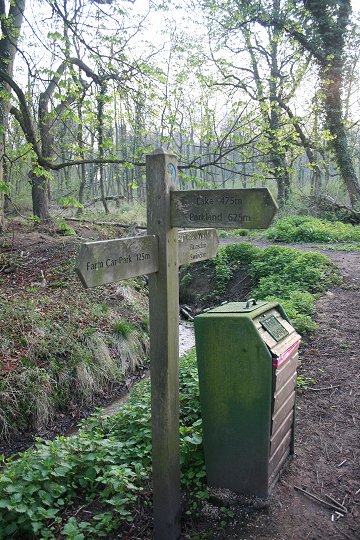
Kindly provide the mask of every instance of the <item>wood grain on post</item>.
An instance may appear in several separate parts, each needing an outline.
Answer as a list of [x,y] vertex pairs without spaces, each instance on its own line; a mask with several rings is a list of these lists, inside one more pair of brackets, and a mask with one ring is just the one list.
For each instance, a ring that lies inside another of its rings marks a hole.
[[179,291],[177,230],[170,227],[170,191],[174,186],[172,182],[177,172],[177,158],[161,148],[146,156],[147,198],[147,214],[148,234],[158,236],[158,272],[149,276],[150,345],[152,428],[154,531],[156,540],[174,540],[179,538],[181,510],[180,497],[179,423],[178,329],[179,315]]

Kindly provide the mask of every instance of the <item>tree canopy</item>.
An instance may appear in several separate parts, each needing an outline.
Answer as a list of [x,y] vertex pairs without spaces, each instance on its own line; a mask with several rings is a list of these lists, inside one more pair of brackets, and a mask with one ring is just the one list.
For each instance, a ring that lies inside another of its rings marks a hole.
[[3,0],[0,4],[1,27],[0,54],[0,110],[2,130],[0,164],[0,227],[4,226],[3,209],[4,193],[13,200],[31,186],[33,214],[44,221],[50,219],[49,200],[52,191],[57,201],[69,195],[83,204],[85,199],[100,198],[107,212],[109,199],[123,197],[129,200],[144,197],[144,154],[158,145],[171,147],[178,153],[182,186],[268,185],[277,191],[279,205],[287,205],[294,187],[319,195],[338,176],[353,208],[359,203],[360,191],[357,172],[359,160],[354,151],[358,141],[358,108],[351,106],[358,94],[359,52],[359,31],[348,0],[259,0],[251,3],[241,0],[207,0],[194,4],[191,16],[181,19],[179,6],[153,1],[146,10],[135,2],[115,2],[68,0],[18,0],[8,3]]

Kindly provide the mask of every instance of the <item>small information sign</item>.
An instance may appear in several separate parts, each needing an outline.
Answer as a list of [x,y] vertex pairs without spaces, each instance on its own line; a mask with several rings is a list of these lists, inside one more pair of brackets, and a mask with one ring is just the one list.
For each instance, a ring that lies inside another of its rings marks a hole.
[[222,228],[232,228],[263,229],[269,226],[277,209],[277,205],[268,188],[255,188],[251,189],[202,190],[182,191],[171,191],[171,226],[177,227],[191,228],[195,226]]
[[278,342],[289,334],[288,330],[287,330],[275,316],[271,316],[261,321],[261,324],[275,340],[277,342]]
[[157,271],[158,267],[158,246],[156,236],[152,235],[140,237],[130,237],[122,239],[118,239],[85,243],[81,245],[76,267],[76,271],[81,281],[85,287],[92,287],[112,283],[124,279],[153,273]]
[[178,237],[179,255],[179,265],[183,265],[209,259],[215,257],[218,249],[219,241],[216,229],[199,229],[183,231],[179,231]]

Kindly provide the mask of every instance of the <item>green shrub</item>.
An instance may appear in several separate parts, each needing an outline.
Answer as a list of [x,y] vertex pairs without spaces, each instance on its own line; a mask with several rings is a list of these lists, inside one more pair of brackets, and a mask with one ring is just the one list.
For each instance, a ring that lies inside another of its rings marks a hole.
[[251,244],[247,243],[240,243],[236,244],[230,244],[219,250],[221,256],[225,256],[227,263],[231,265],[231,267],[235,269],[241,264],[249,264],[254,258],[259,251],[259,248]]
[[313,253],[303,252],[292,248],[276,247],[272,246],[258,252],[249,266],[249,271],[251,275],[258,283],[256,290],[256,294],[260,297],[264,297],[275,294],[283,297],[287,295],[289,290],[296,290],[308,292],[321,292],[325,290],[334,279],[331,264],[327,257],[319,253]]
[[64,208],[76,208],[80,209],[84,208],[84,205],[82,204],[76,199],[73,197],[69,196],[67,197],[62,197],[59,201],[59,205],[63,207]]
[[[129,400],[114,417],[103,417],[97,414],[84,421],[79,435],[69,438],[59,437],[52,441],[38,440],[34,448],[6,461],[0,476],[0,530],[4,538],[12,538],[14,534],[28,538],[107,538],[110,532],[119,530],[121,525],[132,520],[139,497],[151,474],[151,445],[150,390],[149,380],[139,384],[132,393]],[[189,503],[194,507],[197,501],[208,497],[205,485],[205,468],[203,455],[197,371],[194,355],[188,355],[180,364],[180,402],[181,406],[180,449],[183,487],[187,490]],[[86,514],[86,520],[81,520],[81,509],[85,506],[93,509]]]
[[335,242],[339,241],[344,242],[349,241],[360,242],[360,225],[355,226],[337,221],[333,222],[308,216],[292,216],[281,219],[266,231],[265,235],[268,239],[283,242]]
[[64,222],[60,222],[58,225],[58,232],[66,236],[76,236],[77,233],[76,232],[73,228]]
[[219,238],[229,238],[244,237],[249,235],[249,230],[245,229],[228,229],[226,230],[220,230],[218,233]]
[[315,330],[317,326],[313,321],[315,295],[324,291],[333,283],[338,283],[339,279],[332,265],[327,257],[317,252],[306,253],[292,248],[273,246],[264,249],[245,243],[227,245],[219,250],[214,262],[216,283],[213,297],[218,300],[225,291],[228,283],[236,270],[241,267],[247,271],[255,285],[250,294],[258,299],[267,300],[276,300],[281,303],[295,327],[302,334],[308,333]]
[[231,266],[229,264],[229,258],[224,250],[220,249],[218,252],[214,262],[215,266],[216,285],[216,289],[213,293],[217,296],[220,296],[225,290],[227,284],[231,278],[233,273]]

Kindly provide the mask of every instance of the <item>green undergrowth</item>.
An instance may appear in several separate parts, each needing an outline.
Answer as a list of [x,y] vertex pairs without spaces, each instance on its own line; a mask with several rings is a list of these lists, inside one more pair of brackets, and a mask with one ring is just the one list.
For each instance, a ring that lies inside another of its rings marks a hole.
[[[0,538],[76,539],[105,538],[136,518],[138,505],[151,506],[151,497],[147,496],[151,472],[150,386],[148,381],[144,381],[134,389],[128,402],[114,416],[104,417],[97,414],[82,422],[81,430],[77,436],[67,438],[59,437],[52,441],[38,440],[34,448],[6,461],[0,476]],[[208,497],[205,485],[205,469],[203,456],[197,368],[194,353],[182,358],[180,369],[180,446],[182,486],[186,494],[187,512],[194,512],[200,501]]]
[[105,221],[115,222],[123,224],[146,226],[146,207],[145,203],[136,202],[128,203],[125,201],[121,201],[118,208],[114,203],[110,203],[111,213],[105,213],[102,207],[101,203],[97,203],[96,210],[92,207],[83,211],[81,215],[84,219],[94,220],[94,214],[95,216],[95,221]]
[[251,296],[259,300],[276,300],[281,303],[299,333],[306,334],[316,329],[316,325],[312,318],[314,311],[314,303],[317,295],[325,291],[333,284],[338,283],[340,279],[336,273],[335,268],[326,256],[316,252],[305,252],[291,248],[273,246],[263,249],[244,242],[239,244],[231,244],[220,249],[214,261],[209,263],[215,265],[215,288],[212,294],[214,302],[222,299],[231,280],[237,270],[241,268],[250,276],[253,284]]
[[308,216],[292,216],[281,219],[277,222],[265,232],[266,239],[282,242],[320,242],[324,243],[341,242],[360,242],[360,225],[356,225],[346,224],[339,221],[334,222]]
[[222,229],[224,230],[219,230],[218,233],[219,238],[232,238],[250,236],[251,231],[250,231],[246,229]]
[[0,440],[25,431],[42,429],[55,417],[93,404],[117,385],[121,384],[127,375],[143,364],[147,357],[148,337],[140,308],[136,313],[134,302],[138,307],[142,296],[131,288],[123,287],[124,293],[129,289],[128,298],[123,298],[112,306],[101,292],[88,293],[78,286],[72,285],[70,294],[66,280],[56,286],[39,291],[39,287],[29,287],[25,294],[20,291],[10,299],[0,294],[0,357],[2,365],[2,374],[0,380]]
[[[22,538],[37,539],[67,539],[80,540],[113,537],[141,517],[141,511],[151,513],[151,434],[149,381],[144,381],[135,388],[126,404],[112,417],[103,417],[99,413],[82,422],[80,433],[70,438],[59,437],[52,441],[38,440],[34,448],[4,461],[0,479],[0,539]],[[318,253],[305,253],[295,249],[280,247],[259,248],[244,243],[230,245],[220,249],[214,261],[205,263],[214,267],[216,285],[214,293],[215,300],[223,295],[231,279],[239,268],[245,268],[254,283],[252,295],[258,299],[279,300],[301,334],[315,329],[312,319],[315,297],[339,280],[328,258]],[[180,369],[180,445],[182,487],[185,495],[187,513],[194,514],[203,500],[208,498],[205,480],[197,368],[194,353],[182,358]],[[109,307],[97,304],[94,319],[87,320],[82,329],[92,339],[94,328],[99,326],[99,318],[115,332],[116,339],[124,340],[133,334],[133,328],[109,317]],[[33,324],[32,328],[40,328],[36,303],[31,312],[31,322],[26,317],[23,309],[23,324]],[[39,370],[43,369],[37,361],[33,368]],[[46,388],[47,383],[44,379],[41,384]],[[47,335],[45,327],[40,334]]]

